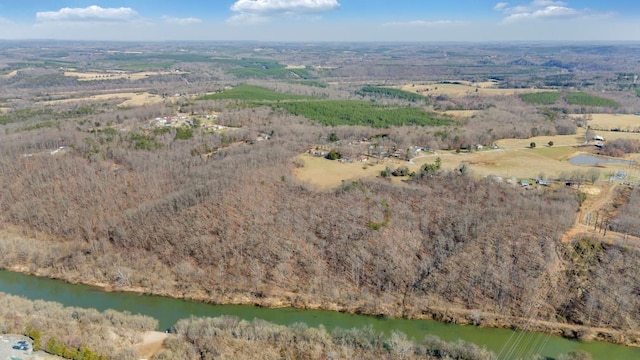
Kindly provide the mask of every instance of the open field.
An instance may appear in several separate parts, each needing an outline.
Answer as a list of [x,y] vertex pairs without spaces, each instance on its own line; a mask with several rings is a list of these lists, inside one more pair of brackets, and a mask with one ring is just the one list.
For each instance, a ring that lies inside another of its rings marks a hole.
[[[370,159],[366,162],[360,162],[354,161],[353,163],[334,161],[319,157],[314,157],[307,154],[303,154],[296,157],[296,160],[301,160],[305,166],[294,170],[294,174],[298,179],[315,186],[321,190],[327,190],[338,186],[344,181],[346,182],[362,178],[379,176],[381,171],[388,166],[394,169],[399,166],[407,164],[407,162],[391,160],[385,161],[379,161],[374,159]],[[412,170],[418,169],[418,165],[414,165]]]
[[584,129],[578,129],[577,133],[572,135],[541,136],[525,139],[502,139],[495,142],[501,149],[518,149],[529,148],[531,142],[535,142],[537,147],[546,147],[549,141],[553,141],[554,147],[561,146],[573,146],[583,144],[585,143]]
[[478,110],[449,110],[442,112],[442,114],[453,117],[454,118],[467,118],[471,117],[480,113],[480,111]]
[[[570,147],[556,148],[518,149],[499,151],[501,150],[459,154],[451,153],[440,154],[443,169],[453,170],[461,164],[466,164],[469,168],[472,176],[481,177],[491,175],[500,176],[506,179],[527,179],[538,177],[543,174],[545,178],[556,178],[563,174],[570,174],[575,171],[583,171],[590,168],[589,166],[579,166],[570,164],[567,159],[581,153]],[[609,164],[605,166],[597,166],[601,171],[602,175],[618,170],[627,166]],[[432,162],[432,159],[423,159],[427,162]]]
[[293,64],[289,64],[284,68],[289,69],[304,69],[307,67],[304,65],[297,65]]
[[162,103],[164,100],[162,96],[153,94],[146,92],[132,93],[134,92],[127,92],[123,93],[118,93],[94,95],[85,97],[46,101],[46,103],[54,105],[57,104],[92,101],[102,101],[107,100],[122,99],[122,102],[117,105],[121,107],[132,107],[153,104]]
[[[550,136],[543,136],[527,139],[504,139],[496,142],[500,149],[466,153],[440,152],[418,156],[410,163],[398,160],[381,161],[370,159],[370,163],[364,162],[343,163],[302,154],[297,158],[304,162],[304,167],[295,170],[295,176],[302,181],[312,184],[321,189],[327,189],[339,186],[344,181],[378,176],[388,166],[393,170],[400,166],[407,166],[410,171],[418,171],[424,163],[434,163],[436,156],[442,159],[442,169],[453,170],[464,164],[468,166],[473,176],[481,177],[491,175],[517,179],[538,177],[542,174],[547,178],[554,178],[577,171],[583,171],[591,167],[574,165],[567,160],[581,153],[589,153],[590,147],[575,147],[584,143],[584,130],[579,128],[579,133],[574,135]],[[610,173],[625,169],[629,176],[628,180],[635,181],[640,179],[640,168],[617,164],[598,165],[603,178]],[[608,139],[623,138],[631,138],[640,139],[640,134],[619,132],[597,132]],[[631,154],[626,159],[640,162],[640,154]],[[533,149],[529,148],[530,142],[536,142],[537,147]],[[550,147],[546,144],[552,140],[555,144]],[[391,177],[397,181],[403,179]]]
[[76,77],[80,81],[112,80],[128,79],[129,80],[138,80],[147,78],[152,76],[167,75],[184,74],[184,72],[167,71],[155,72],[150,71],[144,72],[126,72],[122,71],[114,72],[88,72],[66,71],[63,74],[68,77]]
[[0,77],[5,78],[9,78],[14,76],[17,75],[18,71],[19,70],[14,70],[10,72],[9,73],[0,75]]
[[[612,129],[617,128],[624,131],[636,131],[640,130],[640,116],[632,114],[590,114],[591,120],[588,121],[588,125],[593,129]],[[581,118],[584,116],[576,114],[574,117]]]
[[[528,179],[536,177],[556,178],[563,174],[570,174],[575,171],[583,171],[591,167],[569,164],[568,159],[581,153],[576,148],[568,147],[526,149],[494,150],[458,154],[451,152],[426,155],[415,159],[411,164],[403,161],[393,160],[376,162],[369,165],[360,162],[344,163],[306,155],[296,157],[304,162],[304,167],[294,170],[295,176],[300,180],[324,190],[337,187],[344,181],[350,181],[362,178],[370,178],[379,176],[381,171],[388,167],[395,169],[400,166],[407,166],[410,171],[419,171],[421,165],[427,163],[433,163],[438,156],[442,161],[442,168],[446,170],[453,170],[465,163],[469,168],[472,176],[480,177],[489,176],[500,176],[506,179]],[[599,165],[603,179],[607,174],[621,170],[625,170],[633,181],[640,179],[640,169],[618,164]],[[404,178],[398,177],[390,178],[398,182]],[[640,156],[629,158],[637,160]]]
[[484,82],[474,83],[466,81],[454,81],[456,82],[440,83],[418,84],[407,84],[399,86],[398,88],[405,91],[412,92],[425,96],[434,95],[444,95],[454,97],[459,97],[473,94],[485,96],[503,96],[526,93],[540,92],[549,90],[537,89],[505,89],[497,88],[495,82]]

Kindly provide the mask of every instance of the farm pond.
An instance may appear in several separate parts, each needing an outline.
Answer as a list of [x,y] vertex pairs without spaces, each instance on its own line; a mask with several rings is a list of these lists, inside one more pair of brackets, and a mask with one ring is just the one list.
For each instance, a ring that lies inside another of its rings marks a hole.
[[570,164],[577,165],[594,166],[602,164],[615,164],[632,165],[636,165],[637,163],[633,161],[619,159],[607,157],[603,157],[586,154],[580,154],[568,160]]

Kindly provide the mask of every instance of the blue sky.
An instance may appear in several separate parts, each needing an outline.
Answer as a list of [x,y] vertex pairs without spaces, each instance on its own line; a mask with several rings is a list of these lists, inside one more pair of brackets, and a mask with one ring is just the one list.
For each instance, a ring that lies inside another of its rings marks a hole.
[[52,0],[0,0],[0,39],[140,40],[250,40],[273,41],[473,41],[640,41],[640,0],[535,0],[513,1],[477,0],[185,0],[178,1],[124,0]]

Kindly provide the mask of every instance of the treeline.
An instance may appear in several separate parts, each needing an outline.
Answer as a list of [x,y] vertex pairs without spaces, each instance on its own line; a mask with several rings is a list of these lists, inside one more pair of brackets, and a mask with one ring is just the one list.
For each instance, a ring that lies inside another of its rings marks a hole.
[[64,307],[58,303],[44,301],[40,300],[32,301],[16,296],[0,293],[0,333],[10,333],[23,334],[30,337],[33,341],[34,350],[41,350],[70,359],[86,360],[101,359],[116,359],[129,360],[138,359],[139,355],[133,346],[141,342],[143,333],[154,330],[157,326],[157,320],[145,316],[108,310],[100,312],[94,309],[89,309],[73,307]]
[[640,140],[634,139],[630,139],[620,138],[613,140],[609,141],[600,148],[598,152],[603,155],[615,157],[621,157],[627,154],[636,153],[640,153]]
[[388,336],[369,327],[348,329],[337,328],[331,331],[323,327],[311,328],[302,323],[298,323],[288,326],[278,325],[257,319],[252,321],[241,320],[235,317],[226,316],[215,318],[193,318],[181,320],[172,328],[176,334],[165,341],[166,350],[154,356],[154,360],[185,359],[307,359],[343,359],[347,358],[370,359],[493,359],[496,355],[474,344],[461,341],[447,343],[434,336],[428,336],[418,341],[411,340],[403,333],[395,331]]
[[610,226],[613,231],[621,232],[621,233],[634,235],[640,237],[640,188],[635,187],[626,202],[618,212],[612,221]]

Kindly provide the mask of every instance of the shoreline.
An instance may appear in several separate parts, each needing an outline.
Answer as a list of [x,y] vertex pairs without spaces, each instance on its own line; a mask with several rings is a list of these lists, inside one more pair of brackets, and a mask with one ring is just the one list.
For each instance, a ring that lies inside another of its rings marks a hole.
[[[476,310],[444,306],[429,306],[423,309],[406,308],[402,314],[395,314],[391,312],[369,311],[363,308],[365,304],[355,304],[348,306],[333,302],[313,302],[304,294],[280,292],[272,292],[259,297],[247,291],[238,291],[231,294],[218,297],[204,296],[186,296],[182,294],[166,292],[154,292],[144,288],[135,286],[119,287],[94,281],[74,281],[68,278],[49,276],[41,273],[30,271],[26,266],[10,266],[2,270],[62,281],[72,284],[91,286],[106,292],[125,292],[153,296],[158,296],[217,305],[239,305],[254,306],[266,308],[292,308],[304,310],[321,310],[371,316],[424,320],[430,320],[446,323],[476,326],[482,328],[502,328],[517,331],[537,332],[585,342],[603,342],[632,347],[640,347],[640,332],[624,331],[612,328],[602,328],[532,319],[530,320],[518,317]],[[384,304],[385,308],[392,304]]]

